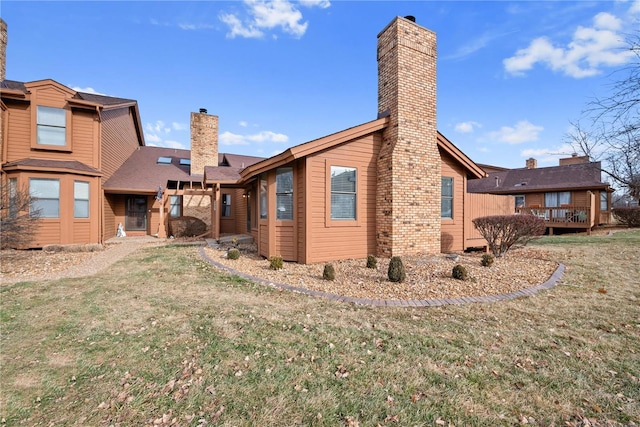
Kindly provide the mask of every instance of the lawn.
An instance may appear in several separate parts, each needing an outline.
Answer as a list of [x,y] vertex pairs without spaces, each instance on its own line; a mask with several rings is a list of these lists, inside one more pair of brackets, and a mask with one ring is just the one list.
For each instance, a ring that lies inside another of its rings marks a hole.
[[529,424],[536,425],[635,425],[640,423],[640,231],[603,236],[546,237],[533,244],[550,252],[568,268],[558,287],[532,297],[497,303],[425,308],[368,308],[276,290],[222,274],[201,259],[195,247],[165,246],[145,249],[97,276],[40,283],[28,282],[0,286],[0,391],[1,425],[228,426],[415,426],[429,425],[484,426]]

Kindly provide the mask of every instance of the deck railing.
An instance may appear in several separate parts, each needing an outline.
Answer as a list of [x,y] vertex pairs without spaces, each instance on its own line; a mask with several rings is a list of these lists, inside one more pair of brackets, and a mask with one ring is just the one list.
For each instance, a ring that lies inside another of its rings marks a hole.
[[519,207],[516,211],[520,214],[531,214],[542,218],[547,222],[547,226],[562,226],[570,228],[587,228],[593,226],[593,221],[591,217],[591,207],[572,207]]

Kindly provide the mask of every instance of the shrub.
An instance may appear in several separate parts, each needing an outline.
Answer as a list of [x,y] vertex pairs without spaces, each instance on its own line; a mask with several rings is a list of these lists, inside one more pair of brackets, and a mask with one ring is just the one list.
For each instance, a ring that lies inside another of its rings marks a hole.
[[376,269],[377,267],[377,258],[373,255],[368,255],[367,258],[366,266],[367,268]]
[[283,268],[283,258],[280,256],[272,256],[269,260],[270,264],[269,268],[272,270],[279,270]]
[[232,248],[227,251],[227,258],[233,260],[237,260],[240,256],[240,251],[236,248]]
[[640,206],[636,207],[622,207],[614,208],[613,215],[619,224],[624,225],[630,227],[640,227]]
[[490,267],[494,262],[494,256],[490,254],[484,254],[481,259],[481,265],[485,267]]
[[487,242],[489,249],[495,257],[502,257],[513,245],[518,244],[526,245],[529,241],[543,234],[546,228],[544,219],[531,215],[526,214],[524,215],[505,215],[487,216],[473,219],[473,224]]
[[452,277],[455,279],[462,280],[466,280],[468,277],[468,273],[466,267],[460,264],[458,264],[453,267],[452,272]]
[[0,185],[0,205],[2,208],[0,211],[0,249],[19,249],[28,248],[36,236],[41,212],[35,204],[37,198],[31,196],[28,189],[11,188],[8,184]]
[[323,272],[323,279],[332,281],[336,279],[335,278],[336,273],[333,264],[329,263],[325,264]]
[[403,282],[406,277],[405,269],[402,261],[400,257],[395,256],[391,258],[388,269],[388,279],[393,282]]

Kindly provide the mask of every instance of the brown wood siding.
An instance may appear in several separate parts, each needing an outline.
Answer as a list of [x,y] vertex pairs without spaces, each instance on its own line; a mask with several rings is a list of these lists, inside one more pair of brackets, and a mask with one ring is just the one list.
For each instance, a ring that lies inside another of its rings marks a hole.
[[[310,224],[305,224],[310,229],[305,233],[312,240],[302,243],[308,255],[304,262],[311,263],[338,259],[363,258],[376,252],[376,225],[375,210],[377,177],[376,162],[381,142],[380,135],[374,134],[336,147],[330,150],[308,157],[306,167],[310,168],[307,174],[309,182],[304,183],[308,191],[306,199],[306,209],[310,209]],[[330,199],[330,188],[327,188],[327,168],[331,165],[357,168],[357,223],[342,226],[328,217],[327,197]]]
[[103,218],[103,239],[107,240],[111,238],[116,237],[117,233],[116,210],[118,205],[123,207],[125,203],[123,195],[105,195]]
[[[72,155],[74,159],[94,168],[99,169],[98,156],[99,150],[97,130],[94,126],[95,114],[83,111],[73,110],[72,127],[71,126],[72,138]],[[67,159],[70,154],[64,153],[55,153]]]
[[268,226],[268,222],[264,222],[258,225],[259,231],[259,254],[265,257],[269,257],[268,247],[269,245]]
[[295,243],[296,239],[294,233],[295,228],[292,221],[287,225],[285,221],[281,221],[281,224],[276,225],[275,237],[276,241],[276,254],[282,257],[286,261],[297,261],[295,258]]
[[508,195],[497,195],[474,193],[465,193],[465,200],[464,249],[472,247],[482,247],[487,245],[486,240],[482,237],[473,224],[473,219],[486,216],[497,215],[507,215],[514,214],[515,208],[515,197]]
[[525,195],[525,207],[529,207],[534,206],[543,207],[544,205],[544,193],[529,193]]
[[124,162],[139,146],[139,142],[131,109],[127,107],[118,109],[103,111],[101,115],[102,121],[102,137],[101,148],[102,152],[101,169],[104,175],[103,182],[110,178],[113,174]]
[[30,126],[31,114],[29,104],[7,103],[8,108],[7,113],[8,122],[6,126],[8,144],[6,148],[6,157],[2,162],[10,162],[30,157],[31,153],[30,145],[31,137],[31,131]]
[[[441,161],[441,176],[453,178],[453,206],[452,219],[444,218],[441,219],[441,252],[446,253],[464,250],[464,230],[465,202],[464,196],[466,185],[466,177],[464,168],[448,155],[441,151],[440,155]],[[439,203],[442,201],[438,200],[433,203]]]
[[306,214],[307,194],[305,182],[307,169],[306,164],[306,159],[302,159],[297,162],[296,168],[297,172],[296,178],[297,180],[297,187],[298,195],[296,198],[296,214],[297,234],[296,238],[297,250],[297,262],[302,263],[307,263],[306,242],[306,224],[307,218]]

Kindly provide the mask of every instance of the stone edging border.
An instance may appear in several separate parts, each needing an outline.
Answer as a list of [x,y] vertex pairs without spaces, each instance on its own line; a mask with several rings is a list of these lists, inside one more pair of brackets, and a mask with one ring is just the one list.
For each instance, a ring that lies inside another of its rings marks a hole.
[[358,305],[362,305],[378,307],[431,307],[449,305],[460,305],[474,303],[486,303],[510,300],[512,299],[531,296],[536,294],[540,291],[550,289],[556,286],[558,282],[562,277],[566,268],[564,264],[559,263],[557,268],[547,281],[538,285],[509,293],[500,295],[478,296],[443,299],[411,300],[387,300],[356,298],[348,297],[325,292],[311,290],[284,284],[277,283],[264,279],[255,277],[238,271],[211,259],[205,252],[204,247],[200,247],[199,252],[202,259],[219,269],[247,280],[267,285],[268,286],[303,294],[310,296],[319,297],[334,301],[352,303]]

